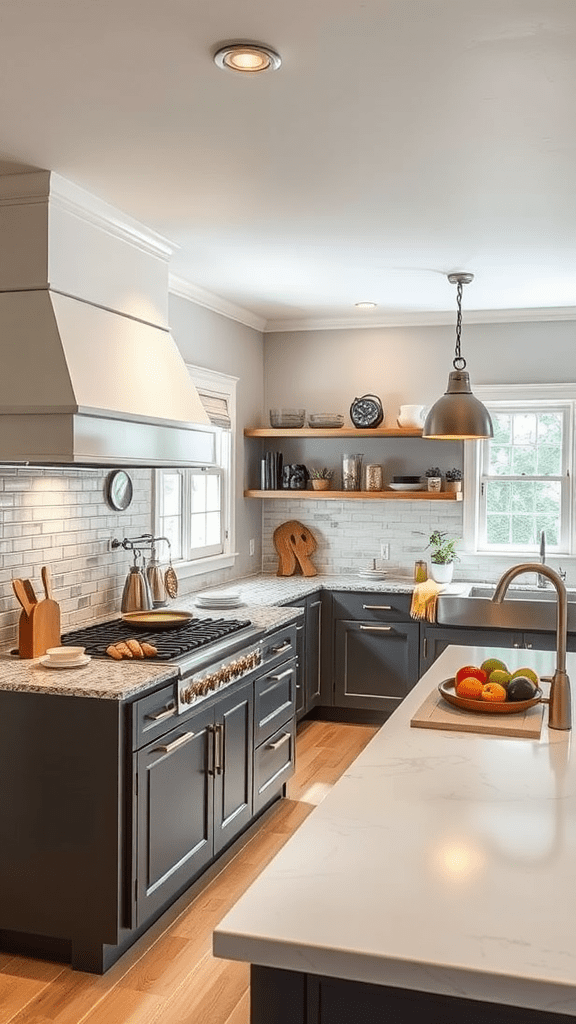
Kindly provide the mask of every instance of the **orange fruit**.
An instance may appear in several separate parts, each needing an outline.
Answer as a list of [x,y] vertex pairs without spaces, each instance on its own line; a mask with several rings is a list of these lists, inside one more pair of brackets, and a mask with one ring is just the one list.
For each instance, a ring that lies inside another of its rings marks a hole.
[[497,683],[488,683],[483,686],[481,697],[482,700],[496,702],[502,702],[506,700],[507,693],[504,687]]
[[456,684],[456,694],[460,697],[478,700],[482,698],[482,693],[484,685],[480,680],[475,677],[465,677]]
[[488,680],[488,674],[481,668],[469,665],[461,668],[456,672],[455,678],[456,684],[465,678],[475,678],[484,684]]

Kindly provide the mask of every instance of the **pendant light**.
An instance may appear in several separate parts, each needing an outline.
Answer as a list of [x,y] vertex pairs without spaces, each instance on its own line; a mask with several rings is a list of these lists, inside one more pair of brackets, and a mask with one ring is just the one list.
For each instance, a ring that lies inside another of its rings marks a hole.
[[493,428],[490,416],[484,405],[472,394],[469,375],[465,368],[467,362],[461,355],[462,293],[464,284],[469,284],[473,279],[473,273],[455,273],[447,275],[450,283],[457,285],[457,311],[455,357],[453,361],[454,370],[450,372],[446,392],[431,408],[425,420],[422,436],[433,439],[446,440],[467,440],[493,437]]

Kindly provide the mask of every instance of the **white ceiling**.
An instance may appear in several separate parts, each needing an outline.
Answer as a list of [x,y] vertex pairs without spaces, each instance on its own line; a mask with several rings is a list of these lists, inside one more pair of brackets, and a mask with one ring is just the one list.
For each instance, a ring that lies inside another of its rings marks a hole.
[[[467,319],[495,316],[532,318],[576,316],[576,0],[4,0],[0,17],[0,170],[50,168],[177,243],[171,269],[204,302],[227,309],[266,328],[444,320],[455,310],[455,291],[444,275],[455,270],[473,271],[476,280],[463,293]],[[217,44],[234,39],[256,39],[278,49],[284,63],[275,73],[247,77],[217,69],[211,58]],[[353,304],[362,299],[379,303],[376,312],[360,314]]]

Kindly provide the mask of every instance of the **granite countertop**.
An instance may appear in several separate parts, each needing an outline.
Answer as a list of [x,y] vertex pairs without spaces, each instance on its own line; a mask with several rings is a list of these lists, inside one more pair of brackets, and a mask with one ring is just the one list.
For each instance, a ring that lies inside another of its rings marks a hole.
[[[409,720],[432,690],[462,664],[477,663],[498,653],[514,668],[530,661],[542,675],[554,670],[555,653],[453,646],[444,651],[319,806],[314,811],[215,930],[213,947],[217,956],[285,969],[550,1011],[576,1017],[576,917],[573,898],[576,855],[576,750],[570,732],[548,731],[546,714],[540,740],[412,728]],[[567,654],[567,670],[576,681],[576,655]]]
[[[83,668],[57,670],[45,668],[39,659],[23,659],[5,652],[0,655],[0,690],[18,691],[119,700],[133,697],[151,687],[174,678],[176,673],[174,665],[143,660],[115,661],[111,658],[93,659]],[[231,610],[210,611],[195,607],[192,596],[178,601],[178,608],[193,611],[199,618],[216,617],[250,619],[256,626],[267,631],[293,621],[298,613],[297,609],[279,608],[247,605]]]

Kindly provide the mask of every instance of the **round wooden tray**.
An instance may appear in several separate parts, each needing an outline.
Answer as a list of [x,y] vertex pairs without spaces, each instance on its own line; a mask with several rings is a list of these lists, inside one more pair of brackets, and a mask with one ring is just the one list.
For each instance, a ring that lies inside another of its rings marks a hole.
[[458,708],[477,713],[520,713],[537,704],[542,700],[543,695],[542,690],[538,688],[534,697],[525,701],[495,702],[459,697],[455,691],[455,678],[451,677],[441,682],[438,687],[441,696],[449,703]]
[[144,611],[122,613],[122,620],[136,628],[147,629],[163,629],[176,628],[185,625],[194,617],[192,613],[185,611],[176,611],[159,609]]

